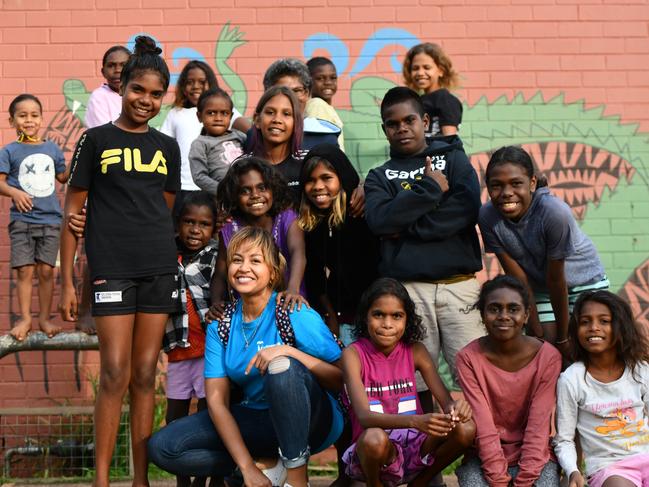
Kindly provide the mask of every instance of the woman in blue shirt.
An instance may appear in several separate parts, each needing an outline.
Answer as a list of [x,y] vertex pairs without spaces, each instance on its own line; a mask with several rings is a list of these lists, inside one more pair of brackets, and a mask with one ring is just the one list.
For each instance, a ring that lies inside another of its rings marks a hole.
[[[255,464],[254,458],[279,456],[288,472],[287,483],[295,487],[307,485],[307,465],[310,452],[317,452],[331,445],[341,433],[343,424],[342,413],[333,395],[342,388],[342,374],[337,364],[341,351],[333,336],[317,313],[307,307],[291,312],[288,320],[276,311],[276,292],[282,288],[284,262],[270,234],[256,227],[246,227],[233,236],[227,250],[228,281],[241,297],[221,321],[210,324],[207,331],[205,362],[207,410],[173,422],[154,435],[149,442],[150,459],[156,464],[171,473],[200,476],[227,476],[238,466],[246,486],[271,486],[270,481]],[[243,399],[236,404],[230,404],[230,391],[233,383],[242,390]],[[287,332],[291,337],[295,346],[285,344]]]

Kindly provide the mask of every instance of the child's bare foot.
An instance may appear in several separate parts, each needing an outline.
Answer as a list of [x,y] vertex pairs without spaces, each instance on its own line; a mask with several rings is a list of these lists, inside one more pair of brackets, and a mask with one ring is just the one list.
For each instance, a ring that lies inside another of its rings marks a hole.
[[51,338],[62,331],[62,328],[52,323],[48,320],[40,320],[39,325],[40,329],[50,338]]
[[96,335],[96,329],[94,321],[90,316],[85,317],[80,317],[78,321],[77,321],[75,325],[75,329],[89,335]]
[[27,319],[24,318],[17,321],[15,325],[10,331],[10,335],[14,337],[17,341],[23,341],[29,334],[31,330],[32,323],[31,318]]

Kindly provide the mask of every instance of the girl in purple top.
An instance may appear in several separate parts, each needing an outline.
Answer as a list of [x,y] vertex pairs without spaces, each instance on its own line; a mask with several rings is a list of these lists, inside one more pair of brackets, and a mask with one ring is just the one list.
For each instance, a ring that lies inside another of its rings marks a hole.
[[[414,486],[425,486],[431,478],[463,453],[472,444],[475,430],[470,406],[463,400],[454,401],[444,386],[427,350],[419,341],[424,335],[420,317],[415,313],[415,306],[403,285],[394,279],[382,278],[374,282],[361,297],[355,333],[359,340],[343,351],[342,362],[345,386],[351,405],[350,417],[353,444],[343,455],[347,473],[352,478],[366,482],[369,487],[385,485],[394,486],[410,482]],[[417,395],[415,377],[416,369],[421,373],[428,387],[445,412],[424,414]]]
[[224,213],[231,217],[221,230],[219,240],[219,249],[212,295],[214,302],[220,302],[224,285],[226,248],[233,234],[243,227],[253,226],[265,229],[272,235],[287,263],[285,278],[287,285],[286,291],[278,294],[278,300],[284,299],[287,308],[306,303],[302,280],[306,264],[304,234],[297,222],[297,214],[291,207],[291,202],[286,185],[279,174],[268,162],[256,157],[244,157],[233,163],[217,190],[217,202]]

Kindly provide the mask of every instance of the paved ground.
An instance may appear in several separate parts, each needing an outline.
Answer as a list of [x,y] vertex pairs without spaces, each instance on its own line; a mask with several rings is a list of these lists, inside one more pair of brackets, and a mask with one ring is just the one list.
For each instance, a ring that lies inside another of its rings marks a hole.
[[[3,483],[0,487],[39,487],[43,486],[54,487],[83,487],[90,486],[90,483],[76,483],[72,484],[54,483],[41,484],[31,483],[24,483]],[[311,487],[327,487],[334,479],[322,477],[311,477],[310,481]],[[175,487],[175,481],[169,480],[151,481],[151,487]],[[444,478],[447,487],[457,487],[457,482],[454,475],[450,476]],[[114,487],[131,487],[131,482],[117,482],[110,484]],[[364,484],[360,483],[356,483],[354,487],[364,487]]]

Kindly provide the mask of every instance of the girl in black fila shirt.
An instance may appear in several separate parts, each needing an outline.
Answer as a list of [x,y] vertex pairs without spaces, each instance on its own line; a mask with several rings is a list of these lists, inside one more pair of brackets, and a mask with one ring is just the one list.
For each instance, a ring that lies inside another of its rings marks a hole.
[[[95,409],[96,486],[107,486],[109,482],[109,467],[117,435],[123,396],[129,390],[134,477],[133,486],[148,486],[146,443],[152,428],[156,366],[168,314],[176,309],[176,253],[170,209],[180,185],[179,174],[180,155],[177,142],[147,125],[158,112],[169,84],[169,71],[154,41],[146,36],[138,36],[134,50],[121,74],[122,112],[117,121],[87,130],[79,140],[72,163],[73,170],[65,200],[65,215],[79,214],[87,198],[86,248],[92,284],[92,313],[95,318],[100,348],[100,380]],[[73,266],[77,237],[66,224],[61,235],[61,312],[64,320],[73,321],[77,319],[78,304],[73,281]]]

